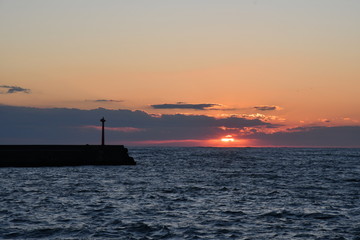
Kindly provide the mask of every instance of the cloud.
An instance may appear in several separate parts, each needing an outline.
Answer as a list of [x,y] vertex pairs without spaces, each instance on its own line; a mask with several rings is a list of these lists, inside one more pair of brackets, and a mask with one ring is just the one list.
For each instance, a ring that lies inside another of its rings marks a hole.
[[0,144],[99,144],[100,138],[100,119],[104,116],[106,120],[106,144],[135,144],[152,145],[156,144],[189,146],[200,145],[208,140],[218,139],[229,134],[248,141],[250,146],[282,146],[315,147],[323,146],[330,147],[360,147],[360,126],[316,127],[301,127],[279,132],[283,127],[266,122],[260,119],[250,119],[234,116],[220,119],[204,115],[192,115],[176,114],[152,115],[143,111],[121,110],[111,110],[103,108],[88,110],[61,108],[37,108],[0,105]]
[[[105,127],[105,130],[111,131],[126,132],[137,132],[144,131],[144,129],[137,128],[131,127]],[[84,126],[84,128],[90,128],[100,130],[103,128],[100,126],[90,125],[88,126]]]
[[251,119],[259,119],[265,121],[270,121],[285,122],[286,120],[285,118],[273,115],[266,115],[258,113],[254,113],[256,114],[243,114],[237,115],[244,118]]
[[271,111],[278,110],[282,109],[278,106],[270,105],[264,105],[260,106],[257,106],[253,107],[257,110],[262,111]]
[[29,94],[31,91],[32,90],[28,89],[17,86],[0,85],[0,88],[7,89],[7,91],[5,92],[0,91],[0,94],[11,94],[19,92],[25,93]]
[[107,99],[99,99],[95,100],[89,100],[87,101],[96,102],[106,103],[109,102],[125,102],[123,100],[119,100]]
[[330,127],[317,126],[313,127],[300,127],[292,129],[288,132],[278,132],[271,134],[260,133],[250,136],[257,139],[258,145],[263,146],[283,146],[306,147],[360,147],[360,126],[342,126]]
[[161,104],[151,105],[152,108],[157,109],[185,109],[202,110],[218,110],[216,107],[222,106],[219,104],[188,104],[183,102],[179,102],[175,104]]
[[2,117],[0,119],[0,143],[3,144],[66,144],[97,144],[99,139],[99,132],[100,120],[103,116],[107,119],[106,126],[108,131],[106,135],[109,142],[138,141],[159,141],[195,139],[193,140],[210,139],[223,136],[226,132],[221,127],[237,129],[241,129],[247,127],[252,127],[271,126],[271,124],[258,119],[248,119],[236,117],[232,117],[219,119],[203,115],[194,115],[174,114],[158,115],[154,116],[143,111],[119,110],[112,110],[101,108],[91,110],[87,110],[60,108],[50,108],[46,109],[25,107],[0,106],[0,112]]
[[359,123],[359,120],[353,119],[348,117],[344,117],[343,120],[346,121],[350,121],[354,123]]
[[324,119],[319,119],[320,122],[326,123],[330,123],[331,121],[331,120],[323,118]]

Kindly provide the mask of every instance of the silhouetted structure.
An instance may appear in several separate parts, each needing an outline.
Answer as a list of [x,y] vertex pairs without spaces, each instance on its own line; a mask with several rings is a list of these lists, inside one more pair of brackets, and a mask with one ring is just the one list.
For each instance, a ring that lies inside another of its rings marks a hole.
[[104,133],[105,135],[104,130],[104,124],[106,120],[105,121],[104,117],[100,120],[102,123],[102,134],[101,145],[104,146],[105,144],[105,136]]
[[104,122],[106,121],[103,117],[100,121],[102,122],[102,140],[101,145],[0,145],[0,167],[49,167],[70,166],[93,165],[137,165],[133,158],[128,155],[128,149],[121,145],[105,145],[104,128]]
[[121,145],[109,145],[105,146],[93,145],[0,145],[0,167],[39,167],[62,166],[100,165],[137,165],[133,158],[129,156],[127,148]]

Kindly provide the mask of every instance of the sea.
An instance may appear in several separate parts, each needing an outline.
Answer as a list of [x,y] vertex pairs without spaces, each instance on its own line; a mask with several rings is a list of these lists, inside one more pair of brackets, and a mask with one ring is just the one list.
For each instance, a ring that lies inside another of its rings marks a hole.
[[137,166],[96,166],[32,168],[0,168],[0,239],[179,239],[273,239],[360,240],[360,149],[312,148],[191,148],[161,147],[141,148],[129,148],[129,152],[137,162]]

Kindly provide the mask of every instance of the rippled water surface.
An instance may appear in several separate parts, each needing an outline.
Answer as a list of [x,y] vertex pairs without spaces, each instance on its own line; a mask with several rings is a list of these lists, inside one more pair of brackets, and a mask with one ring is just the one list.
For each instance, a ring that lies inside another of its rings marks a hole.
[[101,167],[97,166],[51,168],[0,168],[0,238],[5,239],[325,239],[360,239],[360,149],[226,148],[132,148],[129,153],[137,160],[138,166]]

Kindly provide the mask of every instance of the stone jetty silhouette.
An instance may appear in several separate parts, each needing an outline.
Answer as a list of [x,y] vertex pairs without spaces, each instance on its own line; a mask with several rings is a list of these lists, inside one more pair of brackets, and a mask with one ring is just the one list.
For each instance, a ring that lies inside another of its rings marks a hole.
[[0,145],[0,167],[51,167],[72,166],[95,165],[137,165],[133,158],[129,156],[128,149],[121,145],[105,145],[105,121],[104,117],[100,120],[102,124],[101,145]]

